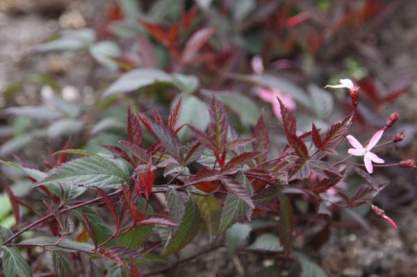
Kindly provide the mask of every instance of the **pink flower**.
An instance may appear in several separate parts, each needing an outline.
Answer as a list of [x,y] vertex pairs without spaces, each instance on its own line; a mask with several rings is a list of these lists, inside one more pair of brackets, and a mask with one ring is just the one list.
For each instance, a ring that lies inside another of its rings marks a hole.
[[362,145],[356,138],[351,135],[346,136],[347,139],[353,148],[348,149],[348,153],[354,156],[364,156],[364,163],[367,171],[371,174],[373,173],[373,166],[372,162],[381,164],[385,161],[378,156],[374,153],[370,151],[374,148],[381,138],[384,132],[383,128],[374,134],[366,146],[364,148]]
[[296,109],[296,104],[292,97],[288,95],[284,94],[277,90],[270,89],[264,88],[257,88],[256,91],[257,96],[261,98],[262,100],[271,104],[273,108],[274,113],[277,118],[281,120],[281,112],[280,105],[277,99],[277,97],[281,100],[284,105],[288,110],[292,111]]

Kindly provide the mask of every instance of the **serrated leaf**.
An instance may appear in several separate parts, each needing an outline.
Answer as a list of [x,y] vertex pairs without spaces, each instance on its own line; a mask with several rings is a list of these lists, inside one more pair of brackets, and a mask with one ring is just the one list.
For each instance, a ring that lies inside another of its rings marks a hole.
[[7,277],[13,277],[17,276],[22,277],[28,277],[32,276],[31,269],[27,263],[21,255],[15,248],[11,248],[4,246],[1,247],[3,253],[2,260],[2,264],[3,274]]
[[53,251],[52,253],[52,257],[53,267],[56,274],[60,277],[70,277],[74,276],[74,273],[73,273],[71,264],[68,257],[67,258],[67,254],[60,251]]
[[254,206],[250,193],[244,185],[231,178],[222,178],[221,180],[222,182],[229,192],[233,194],[240,199],[246,203],[250,208],[254,208]]
[[169,212],[171,219],[178,224],[183,216],[185,209],[185,202],[183,198],[178,191],[174,189],[169,189],[166,195],[166,196]]
[[207,227],[208,232],[211,238],[217,233],[222,208],[218,200],[212,195],[206,196],[198,196],[194,197],[195,202],[198,208],[200,214]]
[[219,99],[221,101],[234,112],[239,116],[239,118],[244,125],[252,126],[256,124],[260,111],[259,107],[249,98],[238,93],[221,93],[216,95]]
[[322,140],[322,147],[319,149],[326,152],[330,152],[337,146],[347,133],[348,129],[350,126],[352,122],[353,116],[351,115],[343,119],[343,120],[336,123],[331,126]]
[[124,183],[128,181],[130,177],[130,167],[125,163],[120,160],[111,160],[98,155],[75,159],[51,170],[46,178],[39,182],[50,187],[58,189],[62,186],[63,190],[68,189],[92,187],[98,187],[102,189],[108,189],[120,187]]
[[232,224],[236,222],[243,217],[249,208],[249,206],[243,201],[233,194],[229,193],[226,197],[222,211],[221,216],[219,229],[219,233],[221,233],[227,230]]
[[131,249],[137,249],[152,235],[152,231],[153,227],[149,225],[144,225],[142,226],[137,226],[128,231],[124,233],[118,238],[108,243],[108,245],[112,246],[123,247]]
[[99,244],[104,241],[112,235],[112,231],[108,225],[95,213],[93,209],[86,207],[88,208],[83,208],[79,213],[80,219],[83,220],[87,221],[86,224],[89,224],[89,228],[87,229],[91,229],[91,233],[89,234],[91,238],[95,243],[95,244]]
[[164,255],[170,255],[178,252],[190,242],[192,241],[194,237],[198,234],[200,228],[201,220],[197,205],[191,200],[189,200],[186,207],[182,220],[175,233],[171,238],[168,243],[164,251]]
[[279,238],[272,234],[263,234],[256,238],[256,239],[254,243],[250,245],[249,249],[254,250],[260,251],[279,252],[283,250],[283,248],[280,243]]
[[249,224],[235,223],[226,231],[226,244],[229,255],[233,255],[237,249],[241,246],[243,246],[248,239],[250,233],[252,229],[250,225]]
[[94,250],[94,245],[87,243],[83,243],[69,239],[62,238],[56,237],[44,236],[34,237],[36,238],[27,239],[22,241],[17,244],[19,246],[36,246],[47,247],[51,249],[55,249],[65,251],[78,251],[90,253]]

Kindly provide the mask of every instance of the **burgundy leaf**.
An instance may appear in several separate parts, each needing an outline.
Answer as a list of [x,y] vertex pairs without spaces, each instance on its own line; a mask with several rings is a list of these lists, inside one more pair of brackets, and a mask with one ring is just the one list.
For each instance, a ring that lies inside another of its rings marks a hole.
[[103,201],[108,209],[110,210],[112,216],[116,226],[116,234],[117,236],[120,232],[121,228],[121,224],[120,217],[118,216],[114,202],[108,194],[103,190],[99,188],[96,188],[99,196],[102,197]]
[[222,104],[215,98],[213,98],[212,103],[210,109],[210,118],[209,131],[209,135],[214,137],[214,142],[218,153],[219,152],[223,152],[226,144],[227,144],[227,138],[229,126],[227,120],[226,113]]
[[152,127],[154,134],[158,139],[160,142],[162,146],[167,152],[169,154],[178,161],[182,163],[181,144],[176,134],[170,129],[160,124],[156,123],[152,123]]
[[140,221],[143,220],[144,216],[141,212],[139,212],[136,206],[136,203],[133,201],[131,193],[127,185],[122,187],[123,191],[123,194],[125,202],[134,222],[133,223],[135,224]]
[[296,121],[295,117],[292,112],[291,113],[277,96],[278,103],[279,101],[280,107],[281,115],[284,129],[287,136],[292,135],[296,135]]
[[128,141],[134,144],[139,145],[142,143],[142,131],[138,117],[133,113],[131,107],[129,107],[128,110],[127,123]]
[[259,153],[255,152],[244,152],[234,157],[229,161],[227,163],[222,170],[223,172],[235,169],[240,166],[255,158]]
[[184,64],[188,64],[193,62],[199,53],[200,49],[208,42],[210,38],[214,33],[215,32],[214,28],[210,27],[206,27],[195,32],[188,41],[182,54],[181,62]]
[[268,130],[266,126],[263,114],[259,117],[259,118],[253,132],[254,139],[252,143],[253,147],[254,150],[260,153],[261,153],[261,155],[258,159],[260,160],[258,161],[263,161],[267,159],[268,154],[270,146],[270,140]]
[[315,146],[319,149],[322,147],[322,143],[321,138],[319,131],[316,127],[314,123],[312,125],[311,135],[312,133],[312,139]]
[[134,161],[131,158],[124,150],[119,147],[111,145],[105,145],[103,146],[117,156],[125,160],[131,164],[131,165],[135,165]]
[[150,160],[150,156],[145,149],[128,141],[123,140],[119,142],[136,158],[142,163],[146,163]]
[[152,168],[150,164],[148,164],[148,165],[143,172],[136,173],[138,177],[135,184],[135,188],[138,195],[139,196],[143,194],[144,194],[145,198],[148,199],[152,192],[153,185],[155,180],[155,177]]
[[295,151],[296,153],[301,159],[306,160],[310,157],[309,156],[308,150],[305,144],[302,139],[301,139],[294,134],[290,134],[286,137],[288,138],[288,142]]
[[325,172],[328,177],[320,181],[312,187],[312,191],[316,193],[321,193],[326,191],[330,188],[335,186],[342,178],[342,176],[338,174],[336,174],[330,171],[325,171]]
[[213,151],[215,151],[216,148],[213,142],[205,133],[200,130],[196,128],[191,125],[187,125],[187,126],[190,130],[191,131],[193,136],[203,145],[207,147]]
[[168,127],[173,130],[175,128],[178,117],[180,113],[181,103],[181,99],[180,97],[174,106],[171,110],[168,120]]
[[244,185],[230,178],[225,177],[221,179],[221,180],[223,184],[228,191],[236,196],[240,199],[244,201],[249,207],[254,208],[254,204],[249,193],[245,187],[244,186]]
[[332,152],[336,146],[340,143],[347,133],[352,121],[353,116],[351,115],[341,121],[334,124],[333,124],[327,132],[325,136],[322,140],[322,146],[319,150],[326,152]]

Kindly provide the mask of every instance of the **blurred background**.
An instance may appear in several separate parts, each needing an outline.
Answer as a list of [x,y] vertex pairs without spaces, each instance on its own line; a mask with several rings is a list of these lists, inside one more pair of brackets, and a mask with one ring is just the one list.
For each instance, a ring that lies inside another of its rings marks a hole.
[[[400,112],[400,120],[393,133],[404,131],[407,137],[400,145],[386,149],[384,156],[394,160],[416,158],[417,74],[417,1],[347,0],[334,1],[326,0],[226,0],[222,1],[208,0],[119,0],[0,0],[0,159],[18,159],[32,165],[47,161],[47,156],[71,141],[71,148],[99,149],[102,144],[117,142],[124,134],[124,115],[128,104],[138,105],[140,110],[159,110],[165,113],[178,96],[178,92],[167,94],[154,87],[137,97],[127,93],[117,98],[107,89],[122,74],[137,68],[158,68],[170,72],[191,73],[199,78],[200,91],[190,79],[180,84],[183,91],[190,90],[189,107],[183,121],[199,124],[193,116],[205,121],[205,114],[198,113],[208,94],[227,91],[237,92],[222,98],[237,118],[237,131],[244,133],[252,128],[261,110],[268,114],[270,122],[276,121],[272,108],[256,91],[254,84],[271,86],[287,93],[295,101],[302,128],[311,126],[312,121],[325,128],[334,119],[349,111],[349,99],[341,92],[323,91],[324,86],[341,78],[351,78],[361,87],[360,116],[356,133],[368,137],[394,111]],[[388,167],[379,176],[387,185],[374,201],[396,220],[400,226],[397,232],[364,211],[357,211],[355,224],[341,220],[335,223],[332,234],[322,231],[322,241],[317,241],[318,252],[311,253],[331,276],[417,276],[417,203],[416,174],[414,170],[405,171]],[[225,263],[221,253],[215,252],[201,261],[191,263],[199,272],[236,272],[235,265]],[[0,225],[13,226],[10,204],[3,193],[0,200]],[[4,177],[15,182],[17,193],[23,196],[28,193],[24,182],[12,172],[2,168]],[[194,37],[194,44],[186,43],[198,30],[200,37]],[[256,261],[248,259],[248,267],[256,267]],[[271,123],[270,128],[278,130],[277,123]],[[259,77],[267,72],[269,77]]]

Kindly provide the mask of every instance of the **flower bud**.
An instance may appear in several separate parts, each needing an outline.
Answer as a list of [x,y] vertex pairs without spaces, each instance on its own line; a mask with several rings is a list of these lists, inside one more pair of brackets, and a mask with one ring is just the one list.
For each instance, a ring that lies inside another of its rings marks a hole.
[[404,160],[400,161],[400,166],[406,168],[416,168],[416,161],[413,159],[406,159],[408,160]]
[[350,90],[350,94],[353,106],[355,106],[355,108],[358,104],[359,93],[358,89],[354,88]]
[[393,142],[395,143],[400,142],[405,139],[406,136],[405,135],[404,131],[402,131],[398,133],[393,137]]
[[386,128],[388,128],[392,127],[399,118],[399,113],[397,112],[393,112],[389,117],[386,123]]

